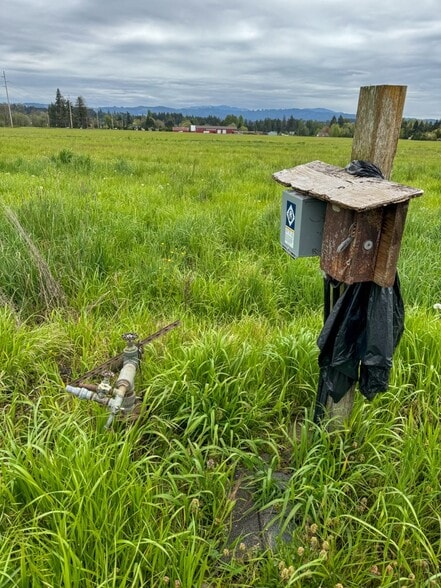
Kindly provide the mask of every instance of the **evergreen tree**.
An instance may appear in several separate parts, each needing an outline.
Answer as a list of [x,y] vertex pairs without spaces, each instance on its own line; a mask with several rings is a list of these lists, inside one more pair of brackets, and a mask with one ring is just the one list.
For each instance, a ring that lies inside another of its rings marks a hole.
[[79,96],[76,101],[75,105],[73,109],[73,126],[76,128],[88,128],[88,112],[87,107],[83,98]]
[[48,107],[48,111],[49,127],[55,127],[56,125],[56,113],[55,104],[51,103]]
[[53,127],[64,128],[70,126],[69,115],[69,103],[64,98],[61,93],[59,89],[57,89],[56,94],[55,103],[51,103],[48,108],[49,126]]
[[69,126],[69,107],[68,102],[62,95],[59,89],[57,89],[55,102],[56,116],[56,125],[54,126],[61,128]]

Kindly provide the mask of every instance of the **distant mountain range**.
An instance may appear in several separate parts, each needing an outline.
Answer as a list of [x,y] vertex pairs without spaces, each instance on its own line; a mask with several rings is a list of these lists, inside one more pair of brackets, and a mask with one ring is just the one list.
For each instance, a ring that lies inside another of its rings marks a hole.
[[194,106],[178,108],[173,108],[165,106],[157,106],[151,107],[147,106],[131,107],[127,108],[114,106],[110,107],[102,107],[101,110],[108,112],[128,112],[134,116],[144,114],[144,115],[149,111],[153,113],[180,113],[186,116],[195,116],[204,117],[213,116],[222,119],[229,115],[241,116],[246,120],[255,121],[267,118],[274,119],[292,118],[303,120],[327,121],[331,120],[333,116],[346,118],[355,120],[355,114],[349,114],[322,108],[308,109],[291,108],[287,109],[258,109],[256,110],[223,105],[217,106]]
[[[253,109],[241,108],[224,105],[218,106],[193,106],[178,108],[173,108],[165,106],[138,106],[134,107],[114,106],[108,106],[94,107],[94,110],[100,110],[104,112],[115,113],[129,113],[134,116],[144,115],[149,111],[152,113],[180,113],[189,117],[195,116],[202,117],[214,116],[224,120],[227,115],[241,116],[246,120],[252,121],[261,120],[266,118],[273,119],[293,118],[301,120],[310,120],[326,122],[331,120],[334,116],[337,118],[341,116],[347,119],[355,120],[356,115],[322,108],[301,109],[297,108],[275,109]],[[35,103],[26,103],[25,106],[32,106],[36,108],[47,108],[47,105]]]

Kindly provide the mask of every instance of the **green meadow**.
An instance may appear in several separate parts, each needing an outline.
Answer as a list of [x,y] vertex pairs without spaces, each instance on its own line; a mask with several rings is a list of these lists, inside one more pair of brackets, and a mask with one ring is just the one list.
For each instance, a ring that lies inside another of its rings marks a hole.
[[[318,373],[316,341],[323,323],[323,287],[318,258],[291,259],[279,246],[279,223],[282,188],[271,179],[274,172],[316,159],[344,167],[350,160],[351,140],[308,137],[225,136],[143,132],[0,128],[0,588],[137,588],[310,587],[337,588],[428,587],[441,585],[441,311],[433,306],[441,303],[441,142],[399,141],[392,180],[423,189],[424,196],[411,201],[398,267],[406,312],[405,333],[395,353],[389,389],[368,404],[358,393],[351,420],[343,430],[328,432],[312,423]],[[140,416],[105,430],[106,408],[67,395],[63,379],[74,379],[123,349],[122,333],[133,331],[144,337],[179,318],[181,325],[146,347],[136,382]],[[271,546],[249,547],[230,538],[237,473],[244,471],[258,509],[271,508],[282,534]]]

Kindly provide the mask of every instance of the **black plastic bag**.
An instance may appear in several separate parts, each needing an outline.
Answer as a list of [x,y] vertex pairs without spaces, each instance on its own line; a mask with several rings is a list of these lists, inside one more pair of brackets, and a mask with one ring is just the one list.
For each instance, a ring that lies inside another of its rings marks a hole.
[[349,173],[361,177],[374,177],[384,179],[384,176],[380,168],[374,164],[370,162],[361,160],[352,160],[344,169]]
[[401,295],[398,276],[393,287],[382,287],[372,282],[357,283],[347,287],[331,311],[318,338],[320,377],[316,409],[314,419],[317,423],[323,415],[323,411],[329,396],[337,403],[357,381],[361,392],[367,399],[372,400],[377,393],[385,391],[388,386],[393,353],[404,331],[404,307]]

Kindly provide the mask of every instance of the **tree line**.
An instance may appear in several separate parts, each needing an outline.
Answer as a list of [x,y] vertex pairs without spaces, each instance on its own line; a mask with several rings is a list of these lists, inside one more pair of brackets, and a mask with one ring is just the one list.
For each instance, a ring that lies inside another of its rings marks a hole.
[[[192,125],[233,126],[241,132],[256,133],[272,133],[303,136],[353,137],[355,124],[353,120],[335,116],[326,123],[320,121],[296,119],[292,117],[279,119],[267,118],[255,121],[248,120],[243,117],[231,114],[222,119],[216,116],[198,117],[189,117],[179,113],[155,113],[148,111],[143,115],[133,115],[128,112],[112,112],[88,108],[83,97],[79,96],[73,102],[62,95],[61,91],[57,89],[54,101],[46,108],[16,104],[11,105],[12,118],[14,126],[24,126],[89,129],[94,128],[109,129],[170,131],[175,127],[183,127]],[[401,127],[401,138],[417,140],[441,140],[441,120],[432,121],[413,119],[403,119]],[[7,104],[0,104],[0,126],[10,126],[10,120]]]
[[62,95],[58,88],[56,92],[55,102],[51,103],[48,108],[48,126],[62,128],[89,128],[89,112],[84,99],[80,96],[76,99],[75,103],[73,103]]

